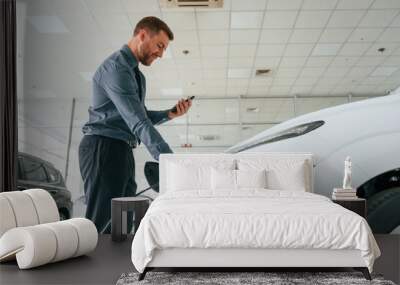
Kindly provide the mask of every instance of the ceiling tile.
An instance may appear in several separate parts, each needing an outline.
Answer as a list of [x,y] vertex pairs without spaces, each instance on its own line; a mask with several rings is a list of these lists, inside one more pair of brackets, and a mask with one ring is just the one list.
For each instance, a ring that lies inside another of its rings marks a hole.
[[125,14],[111,14],[109,13],[105,14],[102,12],[95,12],[94,16],[102,31],[109,32],[119,32],[124,31],[132,33],[133,28],[132,27],[129,20],[128,16]]
[[231,57],[230,55],[229,60],[229,67],[236,68],[249,68],[253,66],[254,58],[255,57]]
[[283,55],[284,49],[285,49],[285,45],[281,44],[271,44],[267,45],[259,45],[259,47],[257,51],[257,56],[262,56],[260,57],[267,56],[279,56]]
[[341,77],[321,77],[316,85],[316,87],[329,86],[335,86],[341,79]]
[[292,28],[294,25],[296,19],[297,13],[297,11],[268,11],[265,13],[263,27],[264,29],[277,28]]
[[331,11],[300,11],[295,26],[297,28],[323,28],[326,24],[328,20],[331,13]]
[[236,0],[232,0],[231,8],[233,12],[234,11],[253,10],[257,11],[261,10],[264,10],[266,6],[266,0],[256,0],[248,1]]
[[312,44],[288,44],[285,51],[285,56],[306,56],[310,55],[311,52],[314,45]]
[[204,69],[203,72],[203,78],[208,80],[209,79],[219,79],[226,78],[227,74],[227,73],[226,69]]
[[197,28],[196,25],[195,16],[193,12],[163,12],[163,18],[164,20],[172,30],[193,30]]
[[[113,13],[121,13],[124,11],[122,6],[120,2],[114,2],[114,3],[108,0],[84,0],[85,4],[86,3],[88,8],[92,10],[100,10],[104,12],[107,11]],[[66,0],[61,1],[57,1],[51,0],[52,1],[48,1],[48,3],[55,3],[59,2],[60,3],[65,2],[63,3],[70,2],[71,1],[64,1]],[[51,13],[55,12],[54,8],[50,6],[46,3],[46,6],[51,8]],[[37,5],[32,5],[33,8]],[[62,9],[65,11],[65,8]],[[37,2],[39,1],[34,1]]]
[[199,42],[199,38],[198,40],[197,34],[192,31],[188,30],[176,30],[178,31],[173,31],[174,35],[174,38],[173,43],[177,44],[178,45],[187,45],[185,44],[193,45],[197,45]]
[[197,22],[199,29],[228,29],[229,27],[229,13],[227,12],[197,12],[196,14],[197,18]]
[[273,86],[289,86],[293,85],[296,80],[296,77],[276,77],[273,82]]
[[209,87],[226,87],[226,80],[214,79],[210,79],[204,82],[204,86]]
[[377,66],[381,64],[384,60],[385,59],[384,57],[380,57],[374,56],[375,57],[368,56],[364,56],[360,58],[360,59],[356,64],[356,66]]
[[[198,46],[196,45],[178,45],[173,42],[171,42],[169,46],[169,48],[171,48],[173,56],[176,58],[184,58],[191,59],[200,57],[200,51]],[[183,53],[184,50],[188,50],[190,52],[187,54]]]
[[228,65],[228,59],[227,57],[223,58],[204,58],[203,56],[202,60],[203,68],[216,69],[222,69],[227,67]]
[[239,44],[246,43],[251,44],[258,43],[258,41],[260,30],[234,30],[230,29],[230,43],[235,44]]
[[293,85],[290,93],[294,95],[306,95],[310,94],[310,93],[312,89],[313,85]]
[[374,0],[350,0],[352,1],[346,0],[340,0],[337,6],[336,7],[337,10],[344,9],[344,10],[357,9],[368,9],[368,8]]
[[302,2],[302,0],[269,0],[267,4],[267,9],[270,10],[296,10],[300,9]]
[[331,10],[335,8],[337,1],[338,0],[305,0],[303,3],[302,9],[305,10]]
[[231,68],[229,69],[228,70],[228,78],[250,78],[251,76],[251,69],[249,68]]
[[333,12],[327,26],[329,28],[342,28],[340,27],[347,28],[356,27],[361,19],[365,13],[365,11],[361,10],[338,10]]
[[374,69],[374,67],[354,67],[350,69],[350,70],[346,75],[347,78],[357,78],[364,77],[370,74]]
[[347,67],[332,67],[332,66],[328,68],[323,75],[325,77],[344,77],[345,75],[349,70],[349,68]]
[[300,67],[304,66],[305,63],[307,59],[307,57],[283,57],[280,64],[280,67]]
[[261,77],[252,78],[250,81],[250,87],[258,87],[267,86],[271,85],[272,81],[272,77],[263,77],[259,76]]
[[325,71],[325,67],[304,67],[301,73],[300,74],[301,77],[319,77]]
[[[398,49],[400,45],[400,43],[393,43],[381,42],[377,42],[372,45],[366,53],[366,55],[379,56],[385,56],[393,54],[396,54],[396,49]],[[385,48],[385,51],[383,52],[378,51],[378,49],[383,48],[381,47]]]
[[261,43],[286,43],[291,35],[292,31],[291,29],[263,29],[265,30],[261,30],[260,44]]
[[364,54],[368,49],[371,45],[370,43],[345,43],[339,53],[342,56],[360,56]]
[[297,79],[295,83],[295,85],[313,85],[318,81],[318,77],[301,77],[297,78]]
[[398,15],[391,24],[390,26],[393,27],[400,27],[400,15]]
[[318,41],[320,35],[322,30],[320,29],[295,29],[292,34],[290,38],[290,43],[314,43]]
[[[198,31],[200,42],[203,45],[207,44],[208,45],[214,45],[212,44],[220,45],[224,45],[229,43],[229,34],[227,30],[200,30]],[[195,34],[197,33],[192,33]]]
[[400,56],[388,56],[383,63],[384,66],[400,66]]
[[325,56],[336,55],[342,45],[343,44],[317,44],[314,48],[312,54],[314,56]]
[[228,79],[227,83],[229,87],[247,87],[249,83],[249,79]]
[[332,61],[335,58],[331,56],[311,56],[313,57],[309,57],[307,61],[306,66],[311,67],[325,67],[329,65]]
[[330,28],[332,29],[325,29],[322,33],[321,37],[319,41],[321,43],[341,43],[345,42],[353,30],[353,29],[346,28],[348,29],[334,29]]
[[263,14],[262,12],[232,12],[231,15],[231,28],[234,29],[244,29],[255,28],[259,28],[261,27]]
[[143,12],[160,12],[160,8],[157,0],[137,0],[133,1],[129,0],[121,0],[122,7],[123,7],[125,11]]
[[354,66],[359,59],[361,57],[357,56],[355,57],[345,56],[338,56],[332,61],[331,66],[340,67],[349,67]]
[[[374,72],[369,76],[362,80],[361,84],[370,85],[377,85],[382,83],[387,77],[383,74],[383,75],[378,72],[375,76]],[[388,71],[383,71],[381,72],[385,73]]]
[[213,46],[201,46],[201,53],[202,57],[227,57],[228,55],[228,46],[226,45],[217,45]]
[[348,40],[350,42],[374,42],[381,34],[383,30],[382,28],[356,28],[351,35]]
[[[35,28],[37,32],[44,34],[61,34],[70,33],[70,32],[66,27],[64,23],[59,16],[30,16],[27,18],[30,24]],[[129,22],[127,22],[128,28],[129,26]]]
[[291,87],[289,86],[272,86],[269,90],[269,94],[274,95],[289,95]]
[[274,56],[266,57],[261,57],[257,56],[255,59],[255,64],[254,62],[255,67],[262,68],[273,68],[278,66],[281,59],[281,57],[272,57]]
[[400,8],[400,2],[397,0],[375,0],[374,4],[372,5],[371,9],[396,9]]
[[383,42],[400,42],[400,28],[387,28],[379,38],[378,41]]
[[399,12],[396,10],[368,10],[367,14],[365,15],[359,25],[359,27],[383,27],[388,26],[397,14]]
[[371,76],[389,76],[393,74],[395,72],[399,70],[399,68],[397,67],[390,67],[387,66],[383,67],[379,67],[374,70],[370,75]]
[[254,45],[231,45],[229,48],[229,56],[232,57],[253,57],[255,56],[256,48],[258,46]]
[[301,72],[301,68],[284,68],[280,67],[276,74],[277,74],[278,77],[297,77],[300,73]]

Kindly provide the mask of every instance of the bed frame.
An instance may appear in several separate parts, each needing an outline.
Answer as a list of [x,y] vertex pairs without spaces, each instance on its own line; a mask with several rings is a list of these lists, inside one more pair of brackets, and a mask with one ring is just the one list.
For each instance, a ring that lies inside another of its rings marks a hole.
[[145,269],[139,276],[139,280],[143,280],[147,272],[157,268],[233,268],[238,271],[244,271],[251,268],[308,268],[326,268],[349,267],[362,272],[367,281],[372,279],[359,250],[338,250],[316,249],[240,249],[236,248],[218,249],[169,248],[171,249],[156,250],[152,260]]
[[[337,268],[349,267],[362,272],[367,281],[372,279],[359,250],[304,249],[265,249],[243,248],[209,248],[205,249],[191,248],[170,248],[168,249],[159,249],[155,250],[153,258],[149,263],[143,272],[139,276],[139,280],[143,280],[147,272],[156,268],[212,268],[231,268],[241,272],[251,268]],[[225,155],[226,157],[233,156],[236,158],[245,157],[259,157],[261,153],[245,153],[236,155],[226,154],[162,154],[160,157],[160,194],[166,191],[165,187],[168,177],[167,173],[168,163],[177,159],[197,158],[204,159],[204,158],[212,160],[218,156]],[[307,192],[313,192],[313,183],[314,179],[312,154],[308,153],[263,153],[263,157],[280,158],[303,158],[307,165],[308,187]]]

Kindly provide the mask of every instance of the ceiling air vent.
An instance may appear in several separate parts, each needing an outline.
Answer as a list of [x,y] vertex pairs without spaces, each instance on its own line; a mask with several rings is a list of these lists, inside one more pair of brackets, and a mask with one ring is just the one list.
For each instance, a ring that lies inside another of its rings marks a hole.
[[256,72],[256,76],[266,76],[271,75],[271,69],[257,69]]
[[259,112],[259,108],[257,107],[248,107],[247,109],[246,107],[246,112],[253,113],[258,113]]
[[160,0],[161,7],[164,8],[171,8],[188,7],[217,8],[222,8],[223,6],[223,0]]
[[219,140],[220,138],[220,136],[218,135],[200,135],[198,136],[200,140],[205,141],[210,141]]

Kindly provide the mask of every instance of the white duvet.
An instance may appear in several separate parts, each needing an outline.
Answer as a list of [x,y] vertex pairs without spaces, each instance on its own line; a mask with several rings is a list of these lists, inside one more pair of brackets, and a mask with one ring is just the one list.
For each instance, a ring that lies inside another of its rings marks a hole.
[[203,192],[200,196],[197,191],[171,192],[161,195],[152,203],[141,223],[132,243],[132,261],[136,269],[141,273],[152,258],[155,249],[176,248],[278,248],[327,249],[359,249],[367,267],[372,271],[374,260],[380,255],[380,251],[365,219],[354,213],[334,203],[324,196],[304,192],[250,189],[209,195]]

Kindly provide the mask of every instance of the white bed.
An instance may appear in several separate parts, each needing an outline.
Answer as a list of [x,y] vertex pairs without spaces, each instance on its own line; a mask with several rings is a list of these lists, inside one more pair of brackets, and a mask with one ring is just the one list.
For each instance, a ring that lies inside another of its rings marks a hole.
[[200,155],[186,154],[162,155],[160,159],[160,196],[154,201],[144,217],[134,238],[132,246],[132,262],[143,278],[147,270],[156,267],[343,267],[362,268],[367,279],[373,267],[374,260],[381,254],[367,222],[360,216],[332,202],[327,198],[313,193],[312,154],[251,154],[247,153],[242,155],[214,154]]

